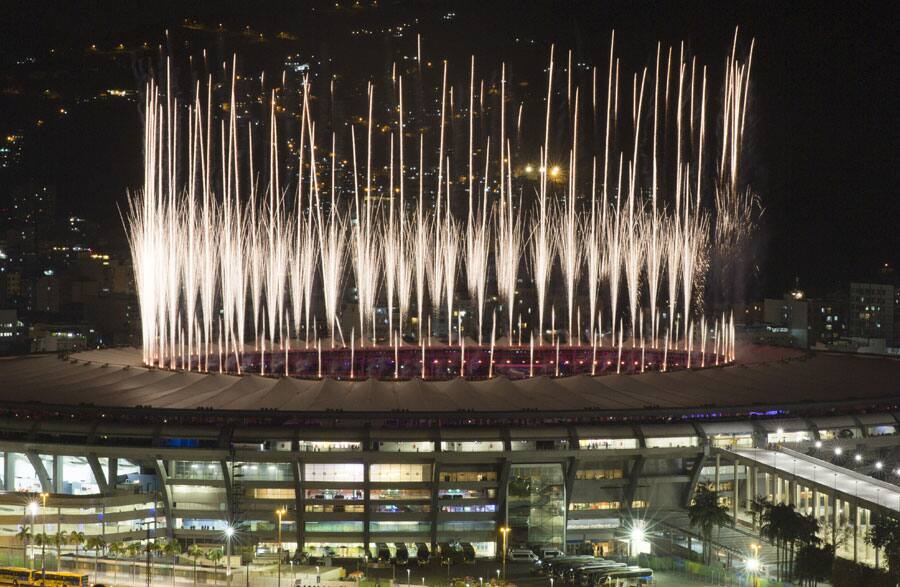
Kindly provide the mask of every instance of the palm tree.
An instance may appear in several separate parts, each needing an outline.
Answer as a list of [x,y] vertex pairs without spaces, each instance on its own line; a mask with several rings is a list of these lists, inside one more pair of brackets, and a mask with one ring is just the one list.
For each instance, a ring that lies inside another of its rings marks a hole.
[[49,536],[45,533],[41,532],[34,537],[34,544],[41,547],[41,572],[43,573],[45,570],[45,552],[46,546],[50,544],[51,540]]
[[223,551],[219,548],[214,548],[207,552],[206,557],[209,560],[214,564],[214,584],[218,584],[218,575],[217,571],[219,562],[223,557]]
[[29,526],[23,524],[19,529],[15,537],[23,544],[23,566],[27,565],[28,559],[28,554],[27,556],[28,547],[32,542],[33,537],[32,532]]
[[178,540],[173,538],[165,543],[163,549],[164,553],[172,557],[172,583],[174,587],[175,583],[176,573],[175,569],[178,555],[182,553],[182,545]]
[[900,522],[885,515],[878,515],[873,521],[872,525],[866,534],[865,540],[875,548],[876,554],[876,566],[878,566],[879,551],[884,549],[889,574],[896,580],[900,573]]
[[61,552],[62,546],[68,543],[69,539],[68,533],[58,529],[56,533],[51,537],[51,541],[56,550],[57,559],[56,562],[57,572],[61,571]]
[[193,543],[188,547],[187,552],[188,556],[192,558],[193,564],[193,577],[194,587],[196,587],[197,579],[197,562],[200,557],[204,556],[204,552],[202,548],[195,543]]
[[687,508],[691,527],[698,527],[704,540],[704,554],[705,562],[709,564],[711,557],[712,532],[713,528],[727,524],[729,520],[727,508],[719,504],[717,492],[712,490],[709,484],[698,485],[692,504]]
[[125,553],[125,549],[124,545],[120,542],[113,542],[108,548],[109,554],[115,559],[114,568],[114,579],[113,584],[117,583],[117,575],[119,566],[118,562],[120,557]]
[[[89,537],[86,541],[86,549],[94,551],[95,565],[94,571],[95,577],[95,581],[97,580],[99,573],[99,557],[102,551],[107,548],[107,544],[105,538],[99,535]],[[70,536],[70,540],[74,540],[75,535],[81,533],[73,532]],[[78,547],[76,544],[76,554]]]
[[86,540],[85,533],[77,531],[73,531],[69,533],[69,542],[75,549],[75,564],[77,568],[79,553],[81,546],[85,544]]
[[136,558],[138,554],[140,554],[143,549],[142,545],[138,542],[134,541],[129,543],[126,548],[127,553],[132,560],[132,584],[133,586],[135,581],[136,563]]

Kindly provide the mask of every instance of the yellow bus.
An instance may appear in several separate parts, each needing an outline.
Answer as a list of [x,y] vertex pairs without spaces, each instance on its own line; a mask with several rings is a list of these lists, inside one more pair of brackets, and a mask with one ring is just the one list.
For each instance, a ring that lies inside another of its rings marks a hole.
[[43,573],[39,570],[33,570],[26,568],[25,567],[0,567],[0,585],[10,585],[26,587],[91,587],[90,574],[79,572],[57,572],[47,571]]
[[81,572],[64,572],[66,571],[55,572],[45,571],[43,574],[39,571],[34,571],[32,583],[41,587],[91,587],[90,574]]
[[21,567],[13,567],[7,566],[5,567],[0,567],[0,584],[5,585],[26,585],[31,584],[33,576],[35,572],[30,569]]

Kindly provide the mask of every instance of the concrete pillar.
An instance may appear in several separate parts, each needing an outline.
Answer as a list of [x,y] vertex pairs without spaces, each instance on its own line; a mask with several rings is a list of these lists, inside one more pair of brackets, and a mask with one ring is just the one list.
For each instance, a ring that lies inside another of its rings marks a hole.
[[733,463],[733,525],[736,526],[738,517],[739,491],[739,481],[738,477],[739,461],[735,460]]
[[751,512],[752,499],[755,494],[755,490],[753,490],[751,485],[752,481],[752,471],[750,465],[745,465],[744,469],[745,477],[745,512]]
[[838,501],[836,495],[831,496],[832,506],[832,518],[831,522],[832,532],[832,544],[836,545],[837,522],[838,520]]
[[53,476],[52,480],[53,490],[56,493],[63,493],[63,469],[64,457],[59,455],[53,455]]
[[14,491],[15,487],[13,455],[13,453],[6,452],[4,455],[4,474],[3,472],[4,487],[5,491]]
[[721,455],[717,452],[715,460],[715,477],[714,475],[715,491],[717,492],[719,491],[720,477]]
[[858,546],[859,524],[859,511],[857,503],[854,502],[851,506],[850,513],[851,521],[853,525],[853,558],[854,562],[858,562]]
[[819,511],[819,495],[817,487],[812,488],[812,508],[813,506],[812,514],[815,520],[820,520]]

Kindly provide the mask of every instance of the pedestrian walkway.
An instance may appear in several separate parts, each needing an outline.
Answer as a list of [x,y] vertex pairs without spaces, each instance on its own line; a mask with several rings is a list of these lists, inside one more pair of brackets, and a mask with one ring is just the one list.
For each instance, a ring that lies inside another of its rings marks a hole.
[[740,457],[779,472],[786,476],[801,478],[810,483],[841,494],[846,498],[854,497],[865,507],[876,506],[900,513],[900,487],[856,472],[808,455],[784,448],[778,450],[748,449],[735,449],[731,451]]

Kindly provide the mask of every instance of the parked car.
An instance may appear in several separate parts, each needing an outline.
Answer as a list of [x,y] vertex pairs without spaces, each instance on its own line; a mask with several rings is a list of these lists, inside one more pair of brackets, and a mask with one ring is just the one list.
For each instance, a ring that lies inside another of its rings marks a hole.
[[514,550],[510,550],[508,556],[507,560],[514,563],[519,562],[526,562],[533,563],[539,560],[537,555],[532,551],[525,549],[518,549]]

